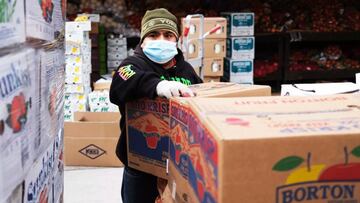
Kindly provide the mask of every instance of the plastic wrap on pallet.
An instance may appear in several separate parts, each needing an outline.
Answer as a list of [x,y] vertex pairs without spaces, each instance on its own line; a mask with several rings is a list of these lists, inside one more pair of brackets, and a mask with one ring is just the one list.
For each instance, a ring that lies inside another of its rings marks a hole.
[[21,1],[11,0],[9,1],[2,1],[1,8],[0,7],[1,12],[0,19],[0,48],[6,47],[11,45],[25,42],[25,28],[24,1]]
[[58,50],[53,50],[47,51],[43,50],[39,51],[40,56],[41,60],[41,98],[40,107],[41,143],[41,150],[48,145],[59,130],[62,126],[63,114],[63,107],[64,101],[63,97],[64,93],[64,54],[62,49]]
[[8,197],[22,180],[26,171],[28,171],[35,158],[35,153],[38,146],[36,142],[39,134],[37,122],[31,122],[38,120],[37,116],[39,115],[38,111],[39,91],[37,72],[37,63],[34,50],[30,48],[22,48],[0,58],[1,69],[0,74],[0,161],[0,202]]
[[66,1],[64,0],[55,0],[53,1],[54,9],[53,19],[54,21],[54,27],[55,37],[59,35],[59,33],[64,31],[66,18]]

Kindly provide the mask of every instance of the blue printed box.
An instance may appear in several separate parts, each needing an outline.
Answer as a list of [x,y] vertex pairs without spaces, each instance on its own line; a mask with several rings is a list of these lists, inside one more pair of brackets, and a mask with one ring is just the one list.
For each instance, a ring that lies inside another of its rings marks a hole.
[[231,82],[242,84],[253,84],[253,76],[254,78],[253,69],[253,60],[241,60],[225,58],[224,63],[224,77],[228,79]]
[[226,57],[232,58],[235,59],[254,59],[255,55],[255,37],[232,37],[227,39],[226,44],[227,49],[226,53]]
[[253,36],[254,34],[254,13],[229,13],[225,12],[220,14],[227,19],[227,32],[228,36]]

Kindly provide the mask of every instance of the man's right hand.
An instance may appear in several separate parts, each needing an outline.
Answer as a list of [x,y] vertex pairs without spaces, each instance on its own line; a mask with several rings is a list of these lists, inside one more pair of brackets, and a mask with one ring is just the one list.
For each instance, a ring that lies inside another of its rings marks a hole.
[[169,100],[169,98],[174,96],[175,97],[181,96],[182,97],[193,97],[194,95],[193,91],[190,89],[185,85],[179,82],[175,81],[170,81],[164,80],[160,82],[159,82],[156,88],[156,93],[157,91],[158,96],[162,96],[168,98]]

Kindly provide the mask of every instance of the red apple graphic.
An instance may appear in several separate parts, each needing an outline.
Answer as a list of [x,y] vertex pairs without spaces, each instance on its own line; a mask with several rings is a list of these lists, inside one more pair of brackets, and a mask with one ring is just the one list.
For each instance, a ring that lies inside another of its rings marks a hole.
[[[348,163],[348,155],[347,147],[344,147],[345,159],[345,163],[333,165],[323,171],[319,178],[320,182],[322,180],[340,181],[353,180],[360,180],[360,163]],[[360,146],[357,146],[352,152],[353,156],[360,157]]]
[[9,116],[6,122],[13,130],[13,133],[16,133],[21,131],[22,127],[25,123],[26,121],[26,117],[27,109],[24,96],[23,93],[20,93],[20,95],[14,97],[11,104],[8,104],[8,108]]

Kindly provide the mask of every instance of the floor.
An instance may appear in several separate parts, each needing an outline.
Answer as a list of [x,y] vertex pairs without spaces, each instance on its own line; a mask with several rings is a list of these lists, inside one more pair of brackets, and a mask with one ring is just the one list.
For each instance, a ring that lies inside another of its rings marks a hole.
[[64,198],[65,203],[101,203],[105,202],[108,203],[122,203],[120,194],[123,170],[123,168],[116,168],[74,167],[65,167]]

